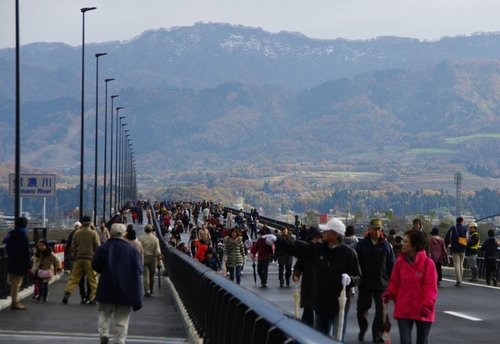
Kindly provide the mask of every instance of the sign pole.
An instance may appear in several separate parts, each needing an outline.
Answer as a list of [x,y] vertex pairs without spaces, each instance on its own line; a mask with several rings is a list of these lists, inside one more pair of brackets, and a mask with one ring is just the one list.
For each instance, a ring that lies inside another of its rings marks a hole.
[[43,215],[42,224],[42,228],[46,228],[45,223],[46,225],[46,199],[44,196],[43,201],[43,213],[42,217]]

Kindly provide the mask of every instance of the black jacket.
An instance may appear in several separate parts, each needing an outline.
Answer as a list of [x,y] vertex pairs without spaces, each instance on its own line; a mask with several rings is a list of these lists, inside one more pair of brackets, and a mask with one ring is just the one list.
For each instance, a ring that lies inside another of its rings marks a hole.
[[[286,240],[278,236],[275,243],[276,247],[284,250],[301,259],[305,259],[312,263],[314,271],[314,282],[312,302],[312,306],[315,311],[322,312],[339,312],[339,306],[338,299],[343,288],[341,278],[343,273],[348,274],[352,280],[348,288],[354,286],[354,280],[361,275],[356,252],[342,243],[331,249],[326,242],[320,243],[311,242],[307,243],[299,240],[293,241]],[[346,295],[347,299],[346,310],[349,310],[351,293],[347,292]]]
[[357,254],[362,273],[362,277],[359,286],[359,290],[381,291],[385,291],[389,283],[390,276],[395,263],[395,256],[391,247],[387,240],[386,241],[382,235],[374,246],[368,233],[367,236],[358,242],[356,249]]
[[16,228],[11,232],[6,244],[6,248],[8,259],[7,272],[16,275],[20,276],[24,276],[28,271],[31,267],[30,250],[29,245],[29,241],[27,235],[24,231],[25,230]]

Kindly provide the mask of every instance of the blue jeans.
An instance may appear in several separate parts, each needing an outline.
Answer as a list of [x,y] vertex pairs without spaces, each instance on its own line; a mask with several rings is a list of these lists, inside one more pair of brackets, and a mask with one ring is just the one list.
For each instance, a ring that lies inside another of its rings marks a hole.
[[428,322],[406,319],[397,319],[399,328],[400,338],[400,344],[412,344],[412,334],[411,334],[414,322],[416,324],[417,332],[417,339],[416,344],[428,344],[428,337],[432,323]]
[[234,282],[235,276],[236,273],[236,283],[239,285],[241,281],[241,274],[242,266],[237,266],[235,267],[227,267],[228,270],[230,274],[230,280]]
[[[314,316],[314,328],[320,332],[335,339],[337,338],[338,324],[338,320],[339,312],[321,312],[315,311]],[[345,334],[347,322],[348,311],[346,308],[344,315],[344,320],[342,332],[342,341],[343,343]]]

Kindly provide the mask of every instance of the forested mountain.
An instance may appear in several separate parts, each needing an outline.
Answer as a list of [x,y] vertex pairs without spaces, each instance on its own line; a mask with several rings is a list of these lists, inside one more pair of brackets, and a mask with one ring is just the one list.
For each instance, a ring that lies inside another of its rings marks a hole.
[[[129,41],[86,44],[86,63],[88,96],[94,95],[95,53],[108,52],[107,56],[100,58],[99,68],[102,78],[115,78],[116,88],[208,88],[231,82],[280,85],[296,90],[300,90],[345,77],[353,77],[362,73],[390,69],[419,70],[427,66],[437,64],[444,60],[496,59],[500,58],[500,34],[478,34],[467,37],[449,37],[432,42],[409,38],[385,37],[361,41],[351,41],[343,39],[322,40],[309,38],[299,33],[282,32],[272,33],[256,28],[223,24],[207,24],[199,23],[192,26],[147,31]],[[22,46],[21,51],[23,100],[45,100],[62,97],[79,97],[81,68],[81,49],[60,43],[45,43],[41,42]],[[0,99],[14,99],[14,70],[15,49],[0,49]]]

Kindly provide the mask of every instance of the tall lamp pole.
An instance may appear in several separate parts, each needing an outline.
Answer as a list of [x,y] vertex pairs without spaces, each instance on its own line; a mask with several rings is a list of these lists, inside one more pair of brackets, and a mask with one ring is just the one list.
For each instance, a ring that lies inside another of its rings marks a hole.
[[[115,141],[116,139],[115,152],[115,174],[114,179],[115,177],[114,184],[114,204],[113,202],[115,212],[116,212],[117,204],[117,192],[116,187],[117,183],[118,163],[118,159],[119,137],[119,128],[121,128],[121,119],[126,117],[124,116],[119,116],[119,110],[124,108],[122,107],[117,107],[116,110],[117,119],[116,128],[116,136]],[[111,189],[110,192],[112,191]]]
[[16,85],[15,118],[16,127],[15,146],[15,194],[14,215],[16,220],[21,216],[20,199],[20,182],[21,156],[20,152],[21,148],[20,129],[21,123],[20,98],[20,40],[19,25],[20,27],[19,18],[19,0],[16,0],[15,5],[15,35],[16,47],[15,51],[16,61],[15,65],[16,75]]
[[105,117],[104,124],[105,122],[104,135],[104,154],[103,187],[103,218],[105,221],[106,215],[105,217],[106,209],[106,188],[107,166],[107,121],[108,123],[107,114],[108,92],[108,82],[115,80],[112,78],[104,79],[105,83]]
[[107,55],[107,53],[95,53],[96,61],[96,105],[95,128],[95,158],[94,181],[94,224],[97,224],[96,220],[97,212],[97,198],[98,164],[98,80],[99,62],[99,57]]
[[121,162],[120,166],[121,170],[121,175],[119,192],[120,198],[120,204],[123,204],[123,194],[125,182],[125,177],[124,179],[125,173],[125,164],[126,148],[125,150],[126,144],[128,139],[130,135],[126,133],[130,130],[126,129],[125,128],[123,135],[124,136],[122,142]]
[[110,203],[110,212],[109,214],[111,218],[112,214],[112,203],[113,197],[112,199],[113,179],[113,128],[113,99],[117,97],[119,97],[119,95],[114,95],[110,97],[112,98],[111,107],[112,112],[111,115],[111,129],[110,127],[111,134],[110,143],[111,141],[110,154],[110,189],[109,193]]
[[122,204],[125,199],[127,199],[125,197],[127,189],[128,181],[128,168],[130,161],[130,154],[131,140],[130,135],[127,135],[128,139],[128,150],[126,150],[124,156],[125,160],[124,161],[123,179],[122,198]]
[[115,166],[115,208],[118,208],[119,204],[118,203],[118,188],[117,190],[118,182],[118,172],[122,170],[118,170],[118,166],[121,162],[121,158],[120,160],[121,155],[122,145],[122,141],[123,133],[122,135],[123,127],[128,124],[124,123],[122,125],[121,120],[126,117],[125,116],[121,116],[119,117],[121,128],[119,134],[119,146],[118,143],[116,149],[117,147],[116,154],[117,163]]
[[96,10],[96,7],[87,7],[81,8],[82,18],[82,59],[81,82],[81,148],[80,153],[81,157],[80,162],[80,184],[79,207],[79,215],[81,220],[84,213],[83,201],[84,187],[84,60],[85,56],[84,52],[85,42],[85,13],[92,10]]

